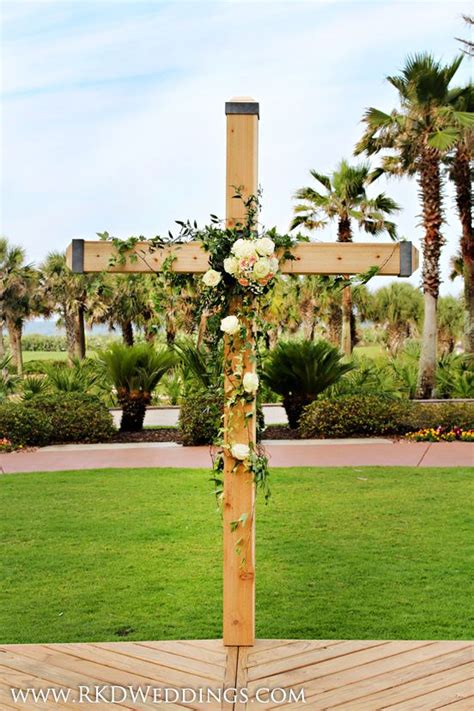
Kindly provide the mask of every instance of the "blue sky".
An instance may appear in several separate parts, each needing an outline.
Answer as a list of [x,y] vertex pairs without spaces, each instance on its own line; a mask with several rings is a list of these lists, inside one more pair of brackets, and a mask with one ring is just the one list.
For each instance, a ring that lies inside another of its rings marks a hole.
[[[263,222],[286,231],[291,217],[293,191],[307,182],[309,168],[329,173],[341,157],[350,156],[361,131],[360,117],[369,104],[387,110],[396,104],[395,92],[383,78],[398,71],[408,53],[427,49],[448,62],[460,49],[455,37],[469,34],[461,16],[471,11],[470,2],[317,1],[217,2],[122,2],[118,0],[6,1],[2,4],[2,187],[1,232],[26,248],[29,260],[38,262],[51,250],[64,249],[73,237],[94,238],[96,232],[106,230],[118,236],[141,234],[150,236],[173,228],[174,219],[193,218],[203,223],[211,212],[224,215],[225,100],[237,95],[250,95],[260,101],[260,181],[263,188]],[[405,207],[398,219],[400,234],[418,243],[421,235],[416,184],[407,180],[379,184]],[[447,191],[443,293],[462,289],[446,281],[449,258],[456,250],[459,232],[451,191]],[[469,79],[471,68],[466,58],[459,74],[459,82]],[[319,239],[334,240],[334,226],[318,234]]]

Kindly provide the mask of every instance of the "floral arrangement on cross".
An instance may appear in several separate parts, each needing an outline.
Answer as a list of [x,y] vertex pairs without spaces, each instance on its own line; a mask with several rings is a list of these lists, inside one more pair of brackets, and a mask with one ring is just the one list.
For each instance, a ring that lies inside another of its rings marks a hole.
[[[257,491],[261,490],[267,502],[270,495],[268,480],[268,460],[263,449],[256,441],[255,433],[249,431],[254,426],[257,397],[260,383],[258,369],[256,345],[268,329],[265,319],[265,310],[270,305],[272,291],[283,260],[294,259],[291,250],[298,242],[307,239],[300,235],[280,235],[275,228],[266,231],[258,222],[259,196],[251,196],[245,200],[237,190],[235,198],[244,201],[246,220],[226,229],[215,215],[211,215],[211,226],[201,232],[188,223],[182,225],[181,236],[200,240],[204,248],[209,254],[209,270],[201,277],[204,288],[202,308],[209,314],[209,329],[214,331],[216,339],[223,334],[226,342],[223,369],[226,385],[224,389],[224,421],[216,447],[213,478],[218,498],[222,499],[223,487],[224,452],[234,460],[233,472],[243,465],[253,476]],[[249,430],[244,442],[239,439],[240,425],[242,409],[245,411],[244,419]],[[235,527],[246,524],[243,520],[231,523]],[[247,512],[245,519],[254,513]]]

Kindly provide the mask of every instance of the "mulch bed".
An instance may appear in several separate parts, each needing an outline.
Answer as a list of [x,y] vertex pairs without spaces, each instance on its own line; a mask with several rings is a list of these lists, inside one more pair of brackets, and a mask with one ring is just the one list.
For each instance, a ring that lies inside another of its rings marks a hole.
[[[122,443],[155,442],[180,442],[179,431],[177,427],[164,427],[157,429],[145,429],[141,432],[131,433],[122,433],[118,432],[112,439],[113,442]],[[282,439],[288,440],[295,439],[299,439],[297,431],[293,430],[286,426],[282,425],[274,425],[268,427],[263,434],[263,438],[271,440]]]

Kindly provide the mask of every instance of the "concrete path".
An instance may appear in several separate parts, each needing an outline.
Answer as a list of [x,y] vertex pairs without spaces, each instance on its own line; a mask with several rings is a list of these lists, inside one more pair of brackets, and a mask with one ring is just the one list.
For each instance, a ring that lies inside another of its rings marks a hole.
[[[178,406],[160,407],[148,407],[147,409],[144,422],[145,426],[177,426],[180,409]],[[275,404],[267,404],[263,406],[264,421],[266,425],[285,424],[288,422],[285,410],[281,405]],[[119,426],[121,417],[121,410],[115,408],[111,410],[116,425]]]
[[[298,466],[325,467],[399,466],[422,467],[474,467],[474,445],[460,442],[446,443],[422,443],[400,442],[379,439],[371,440],[348,440],[269,441],[265,444],[271,467],[294,467]],[[35,451],[0,454],[0,473],[6,474],[20,472],[78,470],[105,468],[170,467],[175,468],[208,468],[211,464],[210,448],[206,447],[186,447],[173,443],[65,445],[39,449]]]

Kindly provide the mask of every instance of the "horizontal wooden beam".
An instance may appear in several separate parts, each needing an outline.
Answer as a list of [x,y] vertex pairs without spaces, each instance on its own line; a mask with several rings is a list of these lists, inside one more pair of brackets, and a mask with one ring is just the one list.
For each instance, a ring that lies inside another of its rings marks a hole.
[[[285,274],[314,274],[331,275],[364,273],[371,267],[378,266],[380,275],[409,276],[418,268],[418,251],[410,242],[390,243],[374,243],[300,243],[291,251],[296,259],[282,262],[280,271]],[[112,243],[107,241],[93,241],[73,240],[67,251],[67,264],[74,273],[102,272],[129,273],[151,273],[161,271],[165,260],[173,256],[172,270],[177,273],[203,273],[209,268],[208,256],[198,242],[175,245],[153,250],[149,243],[141,242],[136,244],[133,251],[126,258],[124,264],[111,265],[111,261],[117,253]]]

